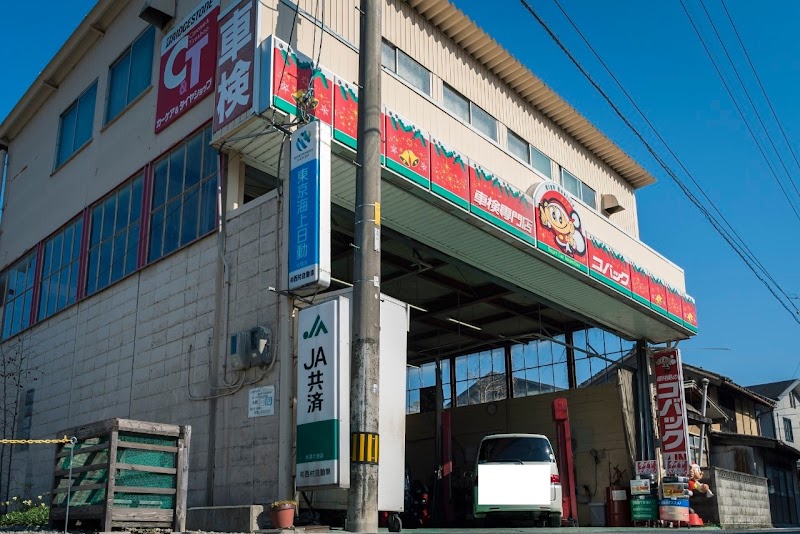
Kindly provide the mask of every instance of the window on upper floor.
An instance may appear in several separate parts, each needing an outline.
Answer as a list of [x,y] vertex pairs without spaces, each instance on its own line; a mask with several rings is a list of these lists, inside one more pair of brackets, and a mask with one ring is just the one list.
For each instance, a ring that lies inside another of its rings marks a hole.
[[497,141],[498,135],[498,129],[497,120],[481,108],[448,85],[444,83],[443,88],[443,101],[444,107],[465,122],[470,124],[477,130],[492,140]]
[[78,150],[91,140],[92,134],[97,87],[96,80],[89,88],[64,111],[60,117],[59,133],[56,154],[55,168],[59,167],[65,162]]
[[791,408],[796,408],[797,404],[797,396],[794,392],[790,392],[789,396],[790,404]]
[[510,153],[527,164],[530,164],[530,157],[529,144],[521,137],[510,130],[508,130],[508,149]]
[[552,179],[552,164],[550,158],[527,142],[526,140],[509,129],[507,142],[509,152],[530,166],[539,173],[548,179]]
[[33,302],[34,282],[37,257],[35,249],[16,262],[6,273],[6,285],[3,300],[5,304],[2,335],[3,339],[13,336],[31,325],[31,309]]
[[140,226],[142,205],[143,175],[138,175],[99,202],[91,209],[86,286],[86,294],[90,295],[108,286],[136,270],[140,239]]
[[793,433],[792,422],[790,418],[783,417],[783,421],[784,433],[785,441],[789,442],[793,442]]
[[155,30],[153,26],[149,26],[125,51],[111,66],[109,70],[109,86],[105,120],[106,124],[117,116],[151,84],[152,68],[152,62],[154,51],[154,38]]
[[596,209],[596,192],[591,187],[584,183],[573,174],[562,168],[561,171],[561,185],[570,193],[577,198],[581,199],[589,206]]
[[530,145],[531,159],[531,164],[533,168],[549,179],[552,179],[552,163],[550,158],[534,147]]
[[83,232],[83,217],[79,216],[56,234],[45,241],[43,248],[41,282],[38,310],[38,320],[44,320],[77,301],[78,290],[78,278],[80,263],[81,239]]
[[424,67],[401,50],[390,43],[384,40],[382,44],[381,58],[383,67],[393,72],[427,95],[431,95],[431,74],[429,70]]
[[148,261],[153,261],[210,232],[215,227],[217,207],[218,152],[209,145],[211,138],[211,127],[208,126],[185,142],[157,161],[154,166],[153,190],[150,214],[149,247]]

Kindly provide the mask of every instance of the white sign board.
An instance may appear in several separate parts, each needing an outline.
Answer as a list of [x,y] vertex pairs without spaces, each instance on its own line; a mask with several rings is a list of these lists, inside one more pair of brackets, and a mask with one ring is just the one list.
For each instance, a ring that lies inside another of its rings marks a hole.
[[250,418],[274,415],[274,409],[275,389],[274,385],[271,385],[250,389],[249,393],[248,416]]
[[289,277],[288,286],[290,290],[303,289],[326,289],[330,284],[331,270],[330,247],[331,133],[329,126],[316,120],[297,129],[291,136],[290,181],[289,194],[289,240],[288,253]]
[[297,411],[296,445],[296,484],[298,489],[319,488],[349,488],[349,443],[350,319],[349,300],[343,296],[333,300],[301,310],[298,315]]
[[550,505],[551,499],[550,465],[487,464],[478,464],[478,504],[482,506],[487,505],[509,506],[516,505],[539,506]]

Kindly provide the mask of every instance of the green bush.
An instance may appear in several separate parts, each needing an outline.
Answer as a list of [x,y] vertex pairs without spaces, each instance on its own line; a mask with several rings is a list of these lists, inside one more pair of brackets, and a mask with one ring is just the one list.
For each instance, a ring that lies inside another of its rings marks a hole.
[[20,526],[31,527],[44,525],[48,525],[49,515],[49,508],[40,506],[21,510],[13,511],[0,516],[0,526]]

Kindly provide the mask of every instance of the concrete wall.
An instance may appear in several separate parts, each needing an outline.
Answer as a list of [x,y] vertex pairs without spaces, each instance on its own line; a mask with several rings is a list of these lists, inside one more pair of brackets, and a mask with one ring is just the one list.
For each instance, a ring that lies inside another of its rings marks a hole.
[[[558,397],[567,398],[573,442],[577,494],[584,497],[578,511],[581,524],[589,524],[589,502],[602,502],[614,467],[632,472],[632,459],[628,451],[627,439],[625,435],[619,386],[617,383],[495,402],[497,410],[493,415],[488,412],[489,403],[452,409],[455,498],[459,492],[471,496],[472,480],[464,476],[465,472],[474,472],[479,442],[487,434],[511,432],[546,434],[556,448],[556,428],[552,418],[552,401]],[[407,416],[406,429],[406,460],[411,468],[412,477],[432,484],[435,465],[435,413],[422,413]],[[471,513],[471,504],[459,511]],[[597,464],[591,452],[592,448],[597,452]],[[564,477],[564,468],[559,466]]]
[[[242,374],[227,370],[226,381],[237,384],[233,389],[211,390],[210,377],[224,374],[225,354],[220,353],[218,369],[210,367],[215,308],[220,305],[214,287],[219,268],[216,237],[211,235],[134,274],[119,283],[59,313],[0,346],[5,353],[22,345],[33,373],[23,390],[35,388],[31,433],[32,437],[51,437],[64,428],[113,417],[120,417],[193,426],[190,460],[189,506],[205,504],[210,435],[214,440],[214,504],[264,503],[278,498],[278,458],[281,361],[267,371],[255,369]],[[230,267],[230,333],[260,325],[276,328],[277,298],[267,287],[276,285],[277,201],[274,192],[233,213],[229,219],[226,259]],[[53,447],[32,445],[27,451],[16,452],[13,473],[16,490],[33,496],[49,490],[52,477]],[[275,416],[250,419],[247,412],[249,388],[269,384],[276,385]],[[217,400],[217,424],[212,432],[208,424],[212,402],[205,397],[236,391]]]
[[696,496],[691,499],[690,505],[706,523],[718,524],[724,528],[759,528],[772,526],[767,482],[766,478],[740,473],[717,467],[706,469],[703,481],[708,483],[711,487],[715,497]]

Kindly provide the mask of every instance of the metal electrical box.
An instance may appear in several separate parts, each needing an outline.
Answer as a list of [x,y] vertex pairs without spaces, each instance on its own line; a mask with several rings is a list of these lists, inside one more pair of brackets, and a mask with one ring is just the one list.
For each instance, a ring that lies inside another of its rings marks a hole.
[[[404,511],[405,437],[406,407],[406,381],[407,339],[410,321],[410,308],[407,304],[385,295],[381,295],[379,410],[379,430],[380,442],[378,486],[378,507],[380,511],[397,512]],[[346,510],[348,490],[344,489],[314,490],[312,501],[316,510]],[[315,302],[322,302],[328,299],[344,295],[352,298],[352,288],[346,290],[328,293],[317,298]],[[349,455],[349,450],[341,456]]]
[[248,331],[240,332],[231,336],[229,352],[231,359],[233,368],[238,370],[245,369],[259,365],[264,365],[268,364],[272,361],[273,345],[273,337],[272,330],[268,327],[258,326]]

